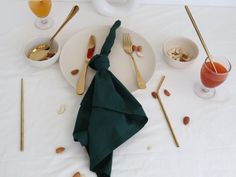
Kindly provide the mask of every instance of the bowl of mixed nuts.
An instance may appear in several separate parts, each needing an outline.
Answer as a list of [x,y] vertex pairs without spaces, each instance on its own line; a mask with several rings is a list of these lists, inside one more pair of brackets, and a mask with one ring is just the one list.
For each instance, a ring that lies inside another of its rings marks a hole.
[[187,38],[183,37],[175,37],[177,38],[173,38],[166,41],[163,46],[163,50],[166,62],[171,66],[177,68],[185,68],[191,65],[195,61],[197,57],[199,52],[198,47],[193,41]]

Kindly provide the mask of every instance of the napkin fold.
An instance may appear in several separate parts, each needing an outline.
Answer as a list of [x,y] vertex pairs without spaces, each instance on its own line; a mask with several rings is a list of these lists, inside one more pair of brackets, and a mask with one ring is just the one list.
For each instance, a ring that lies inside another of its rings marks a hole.
[[94,69],[96,73],[82,101],[77,117],[73,134],[74,140],[80,142],[82,146],[85,146],[90,159],[90,170],[96,173],[98,177],[110,177],[111,171],[113,150],[115,149],[140,130],[145,125],[148,120],[141,105],[123,85],[108,69],[109,67],[109,61],[108,56],[114,43],[117,28],[122,24],[118,19],[111,28],[102,48],[100,54],[94,56],[92,60],[90,61],[89,66]]

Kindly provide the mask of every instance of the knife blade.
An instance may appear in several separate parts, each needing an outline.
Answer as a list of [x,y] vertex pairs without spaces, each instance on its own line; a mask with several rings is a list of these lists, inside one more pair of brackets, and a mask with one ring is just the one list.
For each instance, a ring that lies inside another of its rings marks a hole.
[[94,54],[94,53],[96,46],[96,37],[93,35],[91,35],[89,39],[87,50],[86,57],[85,57],[83,66],[79,80],[76,87],[76,92],[78,95],[82,95],[84,93],[85,89],[85,83],[87,70],[89,61],[91,60]]

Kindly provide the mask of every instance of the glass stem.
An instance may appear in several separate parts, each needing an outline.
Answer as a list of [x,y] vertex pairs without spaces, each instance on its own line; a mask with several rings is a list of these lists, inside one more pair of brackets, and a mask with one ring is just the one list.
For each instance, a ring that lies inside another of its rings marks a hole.
[[201,88],[203,92],[207,93],[211,90],[210,89],[204,86],[201,87],[203,88]]
[[45,19],[41,19],[41,23],[44,24],[46,24],[48,22],[47,18],[43,18]]

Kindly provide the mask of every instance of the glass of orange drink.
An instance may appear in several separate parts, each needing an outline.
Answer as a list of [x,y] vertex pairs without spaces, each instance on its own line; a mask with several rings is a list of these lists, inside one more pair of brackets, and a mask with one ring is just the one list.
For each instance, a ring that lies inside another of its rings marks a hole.
[[[212,64],[208,58],[207,57],[202,65],[200,73],[201,83],[203,84],[196,84],[194,88],[195,93],[200,97],[202,98],[206,98],[206,99],[214,97],[215,93],[216,93],[215,88],[216,87],[220,85],[226,80],[231,69],[231,63],[226,58],[222,57],[213,57],[213,62],[214,66],[213,68]],[[215,70],[214,68],[215,66]]]
[[49,13],[50,13],[52,4],[51,0],[29,0],[29,6],[32,12],[38,17],[35,22],[35,26],[40,29],[47,29],[51,27],[53,23],[52,19],[48,17]]

